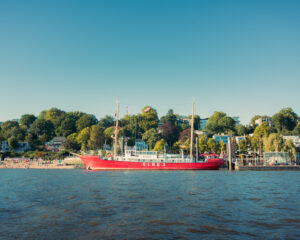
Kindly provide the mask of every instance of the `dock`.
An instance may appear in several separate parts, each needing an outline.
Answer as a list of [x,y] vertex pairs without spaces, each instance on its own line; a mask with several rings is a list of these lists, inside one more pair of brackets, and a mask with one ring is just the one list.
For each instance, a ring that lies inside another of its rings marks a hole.
[[240,171],[275,171],[299,171],[300,169],[300,165],[279,165],[275,166],[235,166],[235,170]]

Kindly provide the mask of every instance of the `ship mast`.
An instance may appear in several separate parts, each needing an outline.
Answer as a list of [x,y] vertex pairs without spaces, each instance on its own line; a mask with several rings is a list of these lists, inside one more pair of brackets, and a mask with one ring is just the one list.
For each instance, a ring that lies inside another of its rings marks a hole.
[[118,134],[118,126],[119,110],[119,98],[117,98],[117,105],[116,120],[114,134],[114,157],[118,156],[117,155],[117,150]]
[[192,108],[192,112],[191,127],[191,132],[190,147],[190,159],[193,160],[193,141],[194,125],[194,100],[193,98]]

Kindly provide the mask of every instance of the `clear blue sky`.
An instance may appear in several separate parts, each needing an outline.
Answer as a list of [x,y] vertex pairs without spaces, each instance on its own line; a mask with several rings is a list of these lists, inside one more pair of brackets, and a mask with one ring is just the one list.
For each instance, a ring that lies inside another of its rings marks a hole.
[[38,115],[40,111],[54,107],[67,111],[78,110],[94,114],[99,118],[114,112],[116,97],[120,97],[122,115],[127,105],[134,115],[145,105],[150,105],[157,109],[160,116],[166,113],[169,108],[173,108],[176,113],[191,114],[192,96],[196,102],[196,113],[203,117],[208,117],[216,110],[225,112],[231,116],[240,116],[242,123],[248,123],[254,114],[263,114],[272,115],[284,107],[290,106],[300,115],[300,1],[253,0],[245,1],[199,1],[149,0],[91,1],[41,0],[31,1],[0,0],[0,121],[16,118],[27,112]]

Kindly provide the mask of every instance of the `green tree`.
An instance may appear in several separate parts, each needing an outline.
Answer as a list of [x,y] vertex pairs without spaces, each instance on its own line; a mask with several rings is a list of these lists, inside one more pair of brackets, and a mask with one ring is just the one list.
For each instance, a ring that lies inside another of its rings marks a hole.
[[285,152],[288,152],[290,157],[291,157],[295,158],[293,159],[296,160],[296,148],[292,141],[289,139],[287,139],[286,141],[285,139],[282,150]]
[[238,144],[240,152],[240,153],[247,154],[248,152],[249,144],[250,144],[248,140],[246,138],[245,140],[243,139],[239,141]]
[[267,137],[266,135],[263,139],[263,143],[264,151],[267,152],[280,152],[282,150],[284,142],[282,136],[278,134],[272,133]]
[[247,129],[244,125],[240,124],[235,127],[236,129],[236,131],[238,135],[238,136],[242,136],[248,134],[248,130]]
[[270,132],[270,127],[266,124],[268,123],[264,122],[262,124],[255,128],[254,135],[255,136],[259,137],[263,137],[268,136]]
[[18,140],[13,136],[11,136],[8,140],[8,144],[11,149],[17,149],[18,145]]
[[11,121],[7,121],[3,123],[2,122],[1,129],[1,134],[4,139],[8,139],[13,136],[14,137],[18,140],[20,141],[24,139],[25,135],[25,131],[22,129],[20,127],[18,123],[18,122],[10,120]]
[[88,142],[88,147],[93,150],[95,150],[101,148],[103,146],[105,137],[104,136],[104,128],[99,125],[94,125],[91,127],[90,134],[90,138]]
[[45,116],[45,120],[47,120],[51,121],[55,128],[59,127],[59,126],[61,122],[64,118],[66,114],[65,112],[59,109],[55,108],[52,108],[47,111],[46,112]]
[[209,138],[207,142],[207,146],[209,151],[212,153],[216,153],[218,149],[218,142],[217,144],[213,138]]
[[160,137],[156,129],[152,128],[150,129],[143,134],[143,138],[142,139],[147,142],[148,145],[150,149],[154,149],[153,148],[155,144],[160,138]]
[[54,135],[54,127],[53,123],[49,120],[41,119],[37,119],[30,127],[29,132],[35,134],[39,137],[43,136],[42,139],[43,139],[42,141],[46,140],[47,141],[51,139]]
[[105,129],[109,127],[114,126],[114,120],[113,116],[107,115],[103,118],[101,119],[100,120],[98,124],[102,127],[105,128]]
[[166,123],[158,127],[159,131],[159,132],[163,138],[167,141],[169,146],[172,146],[178,139],[178,134],[179,136],[176,126],[171,122],[166,122]]
[[199,135],[199,141],[198,139],[199,143],[199,152],[203,154],[204,153],[208,150],[207,141],[207,137],[204,135]]
[[37,119],[36,116],[35,116],[32,114],[26,114],[22,115],[20,120],[20,124],[26,126],[26,128],[29,128],[32,123]]
[[75,152],[81,149],[81,145],[77,142],[77,138],[78,134],[76,133],[74,133],[68,136],[63,144],[63,146],[66,150],[70,151]]
[[88,146],[88,142],[90,138],[90,127],[85,127],[87,128],[82,129],[79,133],[76,139],[79,144],[81,144],[81,148],[82,150],[86,150]]
[[27,142],[28,142],[32,149],[44,150],[43,149],[44,147],[38,137],[35,133],[30,132],[26,135],[25,140]]
[[98,122],[95,116],[90,114],[86,114],[84,115],[78,119],[76,123],[77,131],[81,131],[83,129],[87,127],[90,127]]
[[235,122],[233,118],[226,116],[226,114],[222,112],[215,112],[208,120],[207,125],[206,123],[205,129],[210,135],[221,133],[231,133],[235,131]]
[[162,139],[158,141],[157,141],[153,150],[156,151],[164,151],[164,146],[166,143],[167,142],[163,139]]
[[151,106],[147,106],[143,108],[142,112],[141,119],[138,123],[141,129],[145,132],[150,129],[153,128],[157,128],[158,126],[158,118],[157,111],[153,108],[149,107]]
[[106,144],[107,144],[111,145],[112,143],[112,137],[114,134],[114,127],[112,126],[113,127],[109,127],[104,130],[104,136]]
[[291,131],[295,128],[297,124],[298,118],[297,114],[291,109],[293,108],[283,108],[280,112],[275,114],[272,118],[272,122],[275,126],[276,130],[277,128],[278,133],[280,133],[284,131]]
[[174,125],[176,125],[177,121],[177,117],[174,113],[173,109],[169,109],[166,115],[161,117],[160,120],[161,123],[165,123],[170,122]]
[[55,132],[56,136],[65,136],[65,137],[71,134],[76,132],[76,117],[72,114],[67,113],[63,120],[61,121],[60,126],[55,129]]

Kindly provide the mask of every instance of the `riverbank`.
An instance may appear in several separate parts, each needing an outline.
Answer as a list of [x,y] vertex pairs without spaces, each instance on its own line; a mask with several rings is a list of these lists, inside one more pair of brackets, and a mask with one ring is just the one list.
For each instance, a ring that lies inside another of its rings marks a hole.
[[10,159],[0,162],[0,169],[52,169],[84,169],[84,165],[82,161],[78,158],[66,158],[68,159],[61,160],[57,160],[47,161],[39,159],[40,160],[28,160]]
[[299,171],[300,169],[300,165],[281,165],[279,166],[235,166],[235,170],[240,171]]

